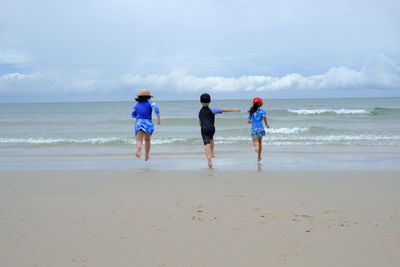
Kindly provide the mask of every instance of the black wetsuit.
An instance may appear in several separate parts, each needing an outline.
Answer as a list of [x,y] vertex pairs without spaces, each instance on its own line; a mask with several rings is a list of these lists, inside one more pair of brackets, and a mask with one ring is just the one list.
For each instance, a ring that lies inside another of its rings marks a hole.
[[210,144],[210,140],[212,140],[215,132],[214,121],[215,123],[215,115],[212,111],[208,106],[203,106],[200,111],[199,114],[199,119],[201,127],[201,133],[203,140],[204,145]]

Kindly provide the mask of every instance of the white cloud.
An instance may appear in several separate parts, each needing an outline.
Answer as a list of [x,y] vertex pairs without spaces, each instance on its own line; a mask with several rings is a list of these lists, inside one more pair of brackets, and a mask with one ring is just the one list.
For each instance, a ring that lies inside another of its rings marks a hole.
[[359,72],[345,67],[338,67],[332,68],[325,74],[309,76],[303,76],[297,73],[289,74],[282,77],[277,77],[258,75],[259,76],[225,77],[212,76],[206,77],[197,77],[189,74],[182,70],[176,70],[167,75],[151,75],[147,76],[125,75],[122,79],[123,83],[130,86],[155,88],[156,90],[169,89],[175,89],[178,91],[188,91],[197,92],[205,89],[211,92],[263,91],[286,90],[319,90],[342,89],[346,90],[351,89],[400,89],[400,68],[393,63],[390,59],[383,55],[379,54],[370,57]]
[[203,91],[226,93],[234,92],[243,93],[250,91],[268,91],[291,90],[297,91],[306,90],[322,91],[337,90],[342,90],[346,91],[372,89],[389,89],[400,90],[400,68],[386,56],[379,54],[367,59],[363,67],[358,71],[343,67],[332,68],[324,74],[309,76],[305,76],[295,73],[279,77],[261,75],[234,77],[224,77],[218,76],[198,77],[180,69],[175,70],[165,75],[156,74],[144,76],[128,74],[110,78],[94,71],[80,71],[64,73],[53,72],[25,74],[17,73],[0,76],[0,96],[6,97],[23,95],[39,98],[43,96],[55,96],[59,97],[75,95],[80,96],[96,96],[131,95],[131,91],[146,87],[150,88],[160,94],[167,92],[176,92],[182,95]]

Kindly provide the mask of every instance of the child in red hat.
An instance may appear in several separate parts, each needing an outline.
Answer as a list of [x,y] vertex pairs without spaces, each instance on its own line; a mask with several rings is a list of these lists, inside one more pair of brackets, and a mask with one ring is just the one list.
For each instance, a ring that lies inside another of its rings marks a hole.
[[266,115],[266,111],[260,108],[263,104],[263,102],[261,98],[257,97],[253,99],[253,104],[249,111],[248,122],[252,124],[251,131],[251,135],[256,154],[257,153],[258,156],[258,161],[261,161],[262,145],[262,139],[265,134],[263,123],[263,120],[267,128],[270,128],[267,119]]

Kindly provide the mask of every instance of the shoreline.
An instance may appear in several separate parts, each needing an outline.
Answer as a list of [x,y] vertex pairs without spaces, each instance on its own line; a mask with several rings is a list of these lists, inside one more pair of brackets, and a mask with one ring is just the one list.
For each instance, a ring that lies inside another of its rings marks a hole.
[[[256,154],[247,148],[243,151],[217,150],[213,164],[215,169],[227,171],[250,171],[254,170],[263,171],[277,171],[294,170],[305,171],[364,170],[400,170],[400,152],[397,147],[389,148],[369,148],[362,151],[336,148],[326,152],[324,149],[307,151],[302,149],[287,151],[283,150],[277,151],[265,151],[260,165],[256,160]],[[74,151],[64,151],[63,154],[47,153],[49,154],[5,155],[0,156],[0,170],[81,170],[128,170],[145,168],[155,170],[173,171],[178,170],[193,171],[205,169],[207,166],[203,151],[188,152],[184,151],[172,152],[163,152],[155,151],[151,153],[151,158],[147,163],[142,159],[136,159],[133,153],[116,153],[88,154],[70,153]]]

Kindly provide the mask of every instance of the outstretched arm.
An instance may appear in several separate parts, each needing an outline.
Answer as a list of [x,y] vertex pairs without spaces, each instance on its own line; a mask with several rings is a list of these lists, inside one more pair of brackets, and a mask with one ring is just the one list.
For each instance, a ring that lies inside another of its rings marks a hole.
[[240,109],[221,109],[222,114],[224,112],[240,112]]

